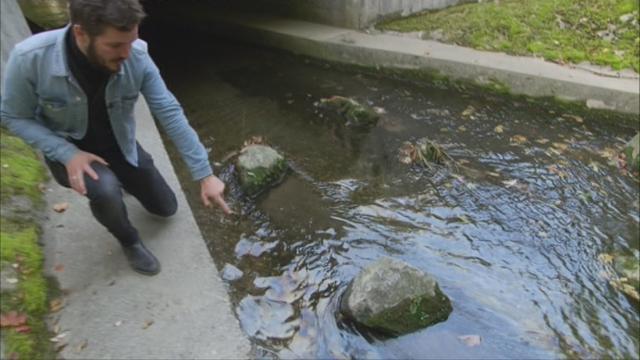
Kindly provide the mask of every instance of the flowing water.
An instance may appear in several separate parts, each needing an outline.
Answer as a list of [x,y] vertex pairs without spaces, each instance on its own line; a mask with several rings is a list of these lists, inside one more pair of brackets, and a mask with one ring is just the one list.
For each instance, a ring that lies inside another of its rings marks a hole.
[[[243,198],[234,175],[233,159],[216,165],[216,172],[228,184],[227,200],[238,215],[225,219],[219,210],[206,209],[200,203],[199,190],[172,147],[168,147],[195,216],[217,265],[233,264],[245,273],[242,279],[228,286],[242,328],[255,342],[259,357],[338,358],[462,358],[639,357],[639,306],[609,284],[613,266],[599,255],[623,252],[639,258],[638,180],[621,172],[613,162],[616,150],[637,131],[637,123],[595,112],[581,114],[546,105],[482,94],[479,90],[465,92],[359,74],[283,53],[210,38],[186,40],[165,35],[150,41],[150,47],[169,87],[183,105],[188,118],[217,162],[239,149],[250,136],[264,136],[270,145],[286,155],[293,170],[284,183],[255,200]],[[340,297],[349,281],[366,265],[384,255],[398,258],[434,276],[455,308],[446,322],[394,339],[378,339],[346,322],[337,312]],[[333,95],[347,96],[375,107],[382,113],[379,125],[367,132],[349,131],[335,124],[337,116],[318,110],[317,101]],[[426,136],[443,146],[459,167],[423,169],[399,163],[397,153],[402,144]],[[463,341],[465,335],[480,335],[481,345],[469,346]]]

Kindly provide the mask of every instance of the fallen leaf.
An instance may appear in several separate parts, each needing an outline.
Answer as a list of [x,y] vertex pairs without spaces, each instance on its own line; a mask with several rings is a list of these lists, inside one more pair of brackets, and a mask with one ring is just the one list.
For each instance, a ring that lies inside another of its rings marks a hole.
[[18,314],[15,310],[5,314],[0,314],[0,327],[17,327],[26,324],[27,320],[27,316],[24,314]]
[[559,169],[560,168],[556,165],[551,165],[547,167],[547,168],[549,172],[558,176],[563,179],[564,179],[568,176],[567,173]]
[[612,255],[605,253],[601,253],[603,254],[598,255],[598,259],[601,263],[606,264],[611,264],[613,261],[614,260]]
[[53,270],[56,272],[60,272],[64,271],[64,265],[62,264],[59,264],[55,265]]
[[123,321],[120,320],[116,322],[115,321],[114,326],[118,327],[122,325]]
[[39,183],[38,186],[39,191],[44,192],[42,193],[46,192],[47,189],[45,184],[41,183]]
[[495,127],[494,130],[497,133],[503,133],[504,131],[504,127],[503,125],[499,125]]
[[511,180],[509,180],[503,181],[503,184],[506,185],[507,188],[514,186],[517,184],[517,180],[515,179]]
[[462,113],[463,118],[464,117],[468,117],[472,115],[475,111],[475,108],[473,106],[469,105]]
[[500,177],[501,175],[499,173],[493,172],[487,172],[488,175],[494,177]]
[[562,117],[572,120],[578,123],[582,123],[584,122],[583,118],[582,118],[579,116],[567,114],[563,114]]
[[465,132],[467,130],[466,127],[462,126],[459,126],[458,129],[458,131],[463,132]]
[[66,202],[62,202],[64,203],[58,203],[53,206],[53,210],[59,213],[61,213],[67,210],[69,206],[70,205]]
[[478,335],[462,335],[464,336],[459,336],[458,339],[468,346],[471,347],[477,346],[481,344],[481,337]]
[[143,325],[142,329],[145,330],[150,327],[150,326],[154,324],[154,321],[152,320],[146,320]]
[[51,342],[56,343],[60,342],[63,339],[67,336],[67,333],[63,333],[56,335],[56,336],[49,339]]
[[542,138],[535,140],[537,143],[541,144],[545,144],[549,142],[550,140],[545,138]]
[[386,114],[386,110],[384,108],[380,107],[373,107],[373,110],[378,114]]
[[62,299],[58,298],[53,300],[50,302],[50,312],[53,313],[60,311],[64,306],[64,303]]
[[600,169],[599,168],[598,164],[595,162],[590,162],[589,165],[589,167],[593,169],[594,172],[599,172]]
[[88,341],[85,339],[75,348],[75,352],[80,352],[86,348],[88,344]]
[[60,333],[61,327],[59,324],[56,324],[53,329],[53,333],[56,334]]
[[597,155],[598,154],[602,157],[608,160],[611,160],[617,158],[619,152],[613,148],[605,147],[604,149],[600,150],[597,151]]
[[564,151],[568,148],[568,144],[564,143],[554,142],[553,141],[552,146],[555,148],[560,151]]
[[15,330],[18,333],[29,333],[31,332],[31,328],[27,325],[23,325],[16,327]]
[[515,135],[509,139],[511,143],[519,144],[523,144],[527,142],[528,141],[526,137],[521,135]]

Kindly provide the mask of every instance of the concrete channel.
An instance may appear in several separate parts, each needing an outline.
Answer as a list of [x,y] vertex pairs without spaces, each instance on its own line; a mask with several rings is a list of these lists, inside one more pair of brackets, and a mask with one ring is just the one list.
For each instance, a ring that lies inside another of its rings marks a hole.
[[429,76],[444,77],[489,87],[502,89],[514,94],[536,97],[551,97],[581,103],[590,108],[605,109],[632,114],[640,114],[640,81],[637,76],[633,78],[607,76],[588,70],[555,64],[537,58],[512,56],[501,53],[487,52],[432,41],[320,24],[269,15],[261,15],[250,13],[227,13],[213,11],[203,2],[187,7],[162,5],[158,7],[155,19],[176,25],[192,27],[197,30],[211,32],[224,37],[228,37],[323,60],[352,65],[380,69],[417,71]]

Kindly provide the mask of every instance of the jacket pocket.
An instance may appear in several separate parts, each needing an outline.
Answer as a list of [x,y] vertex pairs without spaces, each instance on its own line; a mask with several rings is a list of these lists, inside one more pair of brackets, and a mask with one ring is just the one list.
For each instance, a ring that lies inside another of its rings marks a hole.
[[122,109],[122,115],[125,119],[130,120],[132,120],[134,116],[134,111],[135,105],[138,99],[138,94],[134,94],[136,95],[127,96],[123,96],[121,99]]
[[58,130],[67,130],[69,122],[69,116],[70,116],[68,104],[64,101],[39,99],[38,102],[40,110],[39,112],[44,121],[49,124],[54,128]]

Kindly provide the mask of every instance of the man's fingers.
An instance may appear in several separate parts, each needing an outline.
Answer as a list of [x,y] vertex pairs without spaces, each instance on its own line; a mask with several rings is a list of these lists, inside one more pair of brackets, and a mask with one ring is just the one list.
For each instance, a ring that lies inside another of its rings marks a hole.
[[86,195],[86,190],[82,173],[78,174],[80,175],[72,175],[69,177],[69,181],[72,188],[73,189],[77,192],[82,195]]
[[106,166],[108,166],[109,165],[106,160],[105,160],[101,157],[94,154],[90,154],[92,155],[92,161],[94,160]]
[[224,199],[221,195],[217,196],[216,196],[213,198],[214,200],[221,208],[226,215],[231,215],[233,212],[227,204]]
[[99,180],[99,176],[97,174],[90,165],[86,165],[84,168],[84,170],[93,180],[97,181]]
[[201,196],[201,198],[205,207],[210,207],[211,205],[211,204],[206,194],[202,193]]

